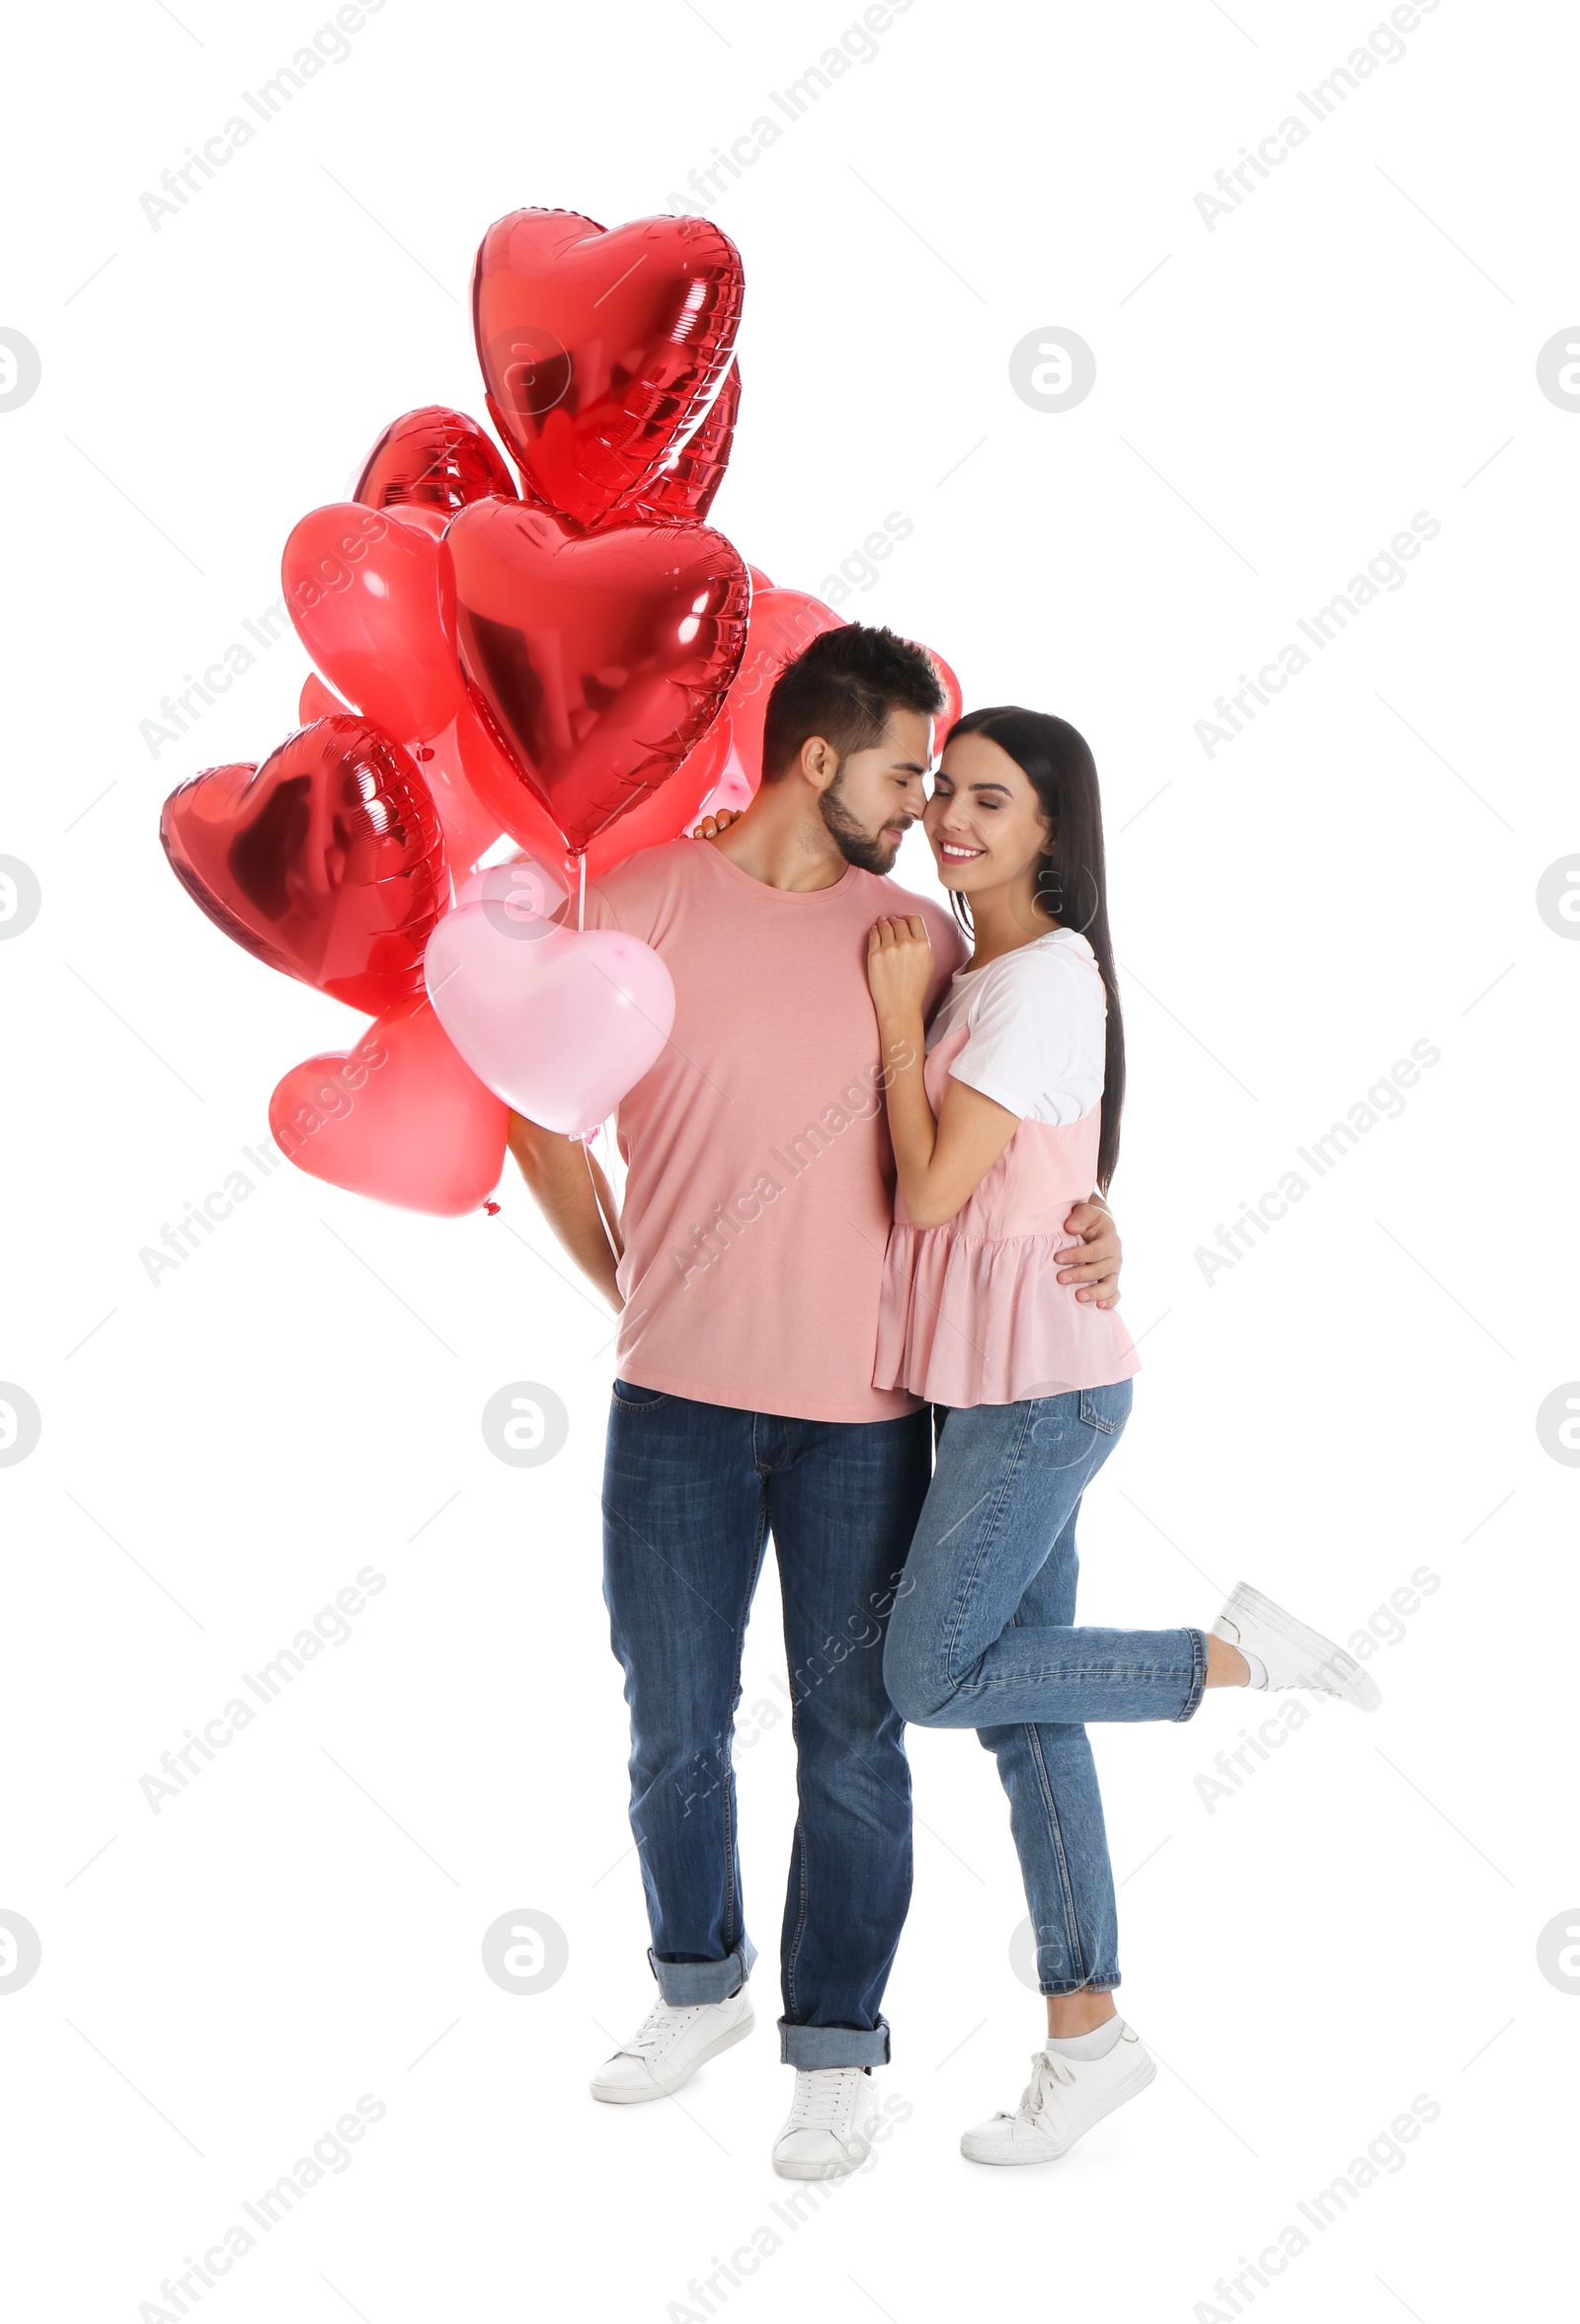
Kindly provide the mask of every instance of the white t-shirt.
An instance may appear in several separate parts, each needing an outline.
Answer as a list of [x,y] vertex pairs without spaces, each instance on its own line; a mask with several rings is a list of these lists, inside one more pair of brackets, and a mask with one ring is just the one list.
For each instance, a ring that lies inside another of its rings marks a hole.
[[929,1051],[964,1022],[968,1037],[949,1069],[949,1074],[1024,1119],[1056,1127],[1076,1123],[1099,1104],[1105,1081],[1106,998],[1091,946],[1079,932],[1058,928],[979,969],[957,971],[934,1015],[926,1037]]

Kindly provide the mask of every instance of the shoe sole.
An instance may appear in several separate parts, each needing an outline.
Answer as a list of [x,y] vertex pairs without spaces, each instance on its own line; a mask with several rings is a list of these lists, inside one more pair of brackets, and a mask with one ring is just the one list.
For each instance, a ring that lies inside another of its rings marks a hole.
[[[1371,1714],[1380,1708],[1382,1698],[1377,1683],[1356,1662],[1356,1658],[1335,1642],[1304,1626],[1248,1584],[1238,1583],[1219,1619],[1233,1621],[1236,1607],[1288,1644],[1314,1670],[1321,1669],[1335,1682],[1331,1691],[1360,1710]],[[1345,1666],[1353,1666],[1353,1676]]]
[[782,2179],[802,2181],[827,2181],[850,2175],[861,2168],[872,2151],[869,2144],[855,2161],[848,2164],[834,2164],[780,2160],[776,2157],[771,2158],[773,2172]]
[[961,2136],[960,2149],[964,2158],[980,2164],[1004,2167],[1035,2166],[1061,2159],[1098,2123],[1152,2082],[1157,2074],[1155,2062],[1149,2055],[1124,2081],[1114,2086],[1076,2134],[1061,2146],[1043,2146],[1030,2151],[1013,2150],[976,2151],[971,2144],[972,2132]]
[[735,2026],[718,2036],[699,2052],[681,2077],[663,2083],[653,2079],[647,2087],[599,2087],[596,2081],[590,2085],[592,2097],[600,2103],[619,2104],[645,2103],[673,2095],[687,2085],[701,2066],[747,2037],[754,2029],[754,2015],[749,2015]]

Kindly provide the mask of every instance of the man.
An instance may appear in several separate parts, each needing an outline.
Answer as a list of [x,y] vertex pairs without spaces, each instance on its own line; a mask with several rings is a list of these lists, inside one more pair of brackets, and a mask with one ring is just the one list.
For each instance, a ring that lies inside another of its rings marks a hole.
[[[890,2031],[880,2006],[912,1885],[909,1782],[902,1725],[882,1686],[882,1639],[930,1476],[930,1416],[911,1397],[872,1387],[881,1270],[894,1203],[879,1042],[864,967],[869,929],[881,915],[919,913],[929,925],[940,987],[967,956],[957,928],[939,907],[887,881],[905,831],[920,814],[942,689],[928,657],[886,630],[852,625],[820,636],[776,681],[765,716],[762,786],[747,811],[710,844],[685,840],[638,853],[588,889],[587,924],[637,934],[663,956],[676,988],[674,1030],[662,1058],[621,1103],[616,1128],[629,1171],[622,1219],[585,1147],[513,1116],[512,1148],[553,1231],[621,1316],[604,1483],[605,1595],[632,1719],[631,1816],[645,1882],[659,2002],[592,2083],[595,2099],[622,2104],[668,2095],[752,2027],[731,1754],[743,1637],[768,1532],[775,1541],[794,1707],[799,1803],[782,1934],[781,2057],[796,2069],[795,2099],[771,2159],[781,2177],[836,2177],[864,2161]],[[1085,1299],[1115,1297],[1119,1246],[1105,1210],[1081,1204],[1066,1224],[1082,1241],[1062,1276]]]

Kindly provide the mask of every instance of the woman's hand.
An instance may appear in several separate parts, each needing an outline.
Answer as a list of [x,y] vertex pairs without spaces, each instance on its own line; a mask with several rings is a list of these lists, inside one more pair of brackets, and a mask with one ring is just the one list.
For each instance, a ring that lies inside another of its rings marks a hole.
[[924,921],[916,916],[898,919],[879,919],[869,934],[868,965],[869,984],[879,1023],[906,1022],[921,1014],[934,973],[934,959]]
[[728,829],[744,811],[721,809],[703,819],[692,829],[691,838],[701,840],[712,840]]

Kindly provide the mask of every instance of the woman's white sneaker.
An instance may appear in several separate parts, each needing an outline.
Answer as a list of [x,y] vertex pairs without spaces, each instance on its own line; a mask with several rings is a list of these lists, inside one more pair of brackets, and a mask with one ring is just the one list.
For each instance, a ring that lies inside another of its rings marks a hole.
[[705,2061],[747,2037],[754,2023],[748,1985],[744,1980],[737,1993],[718,2003],[675,2007],[659,2000],[635,2034],[598,2070],[590,2083],[592,2097],[605,2103],[630,2104],[669,2096],[682,2088]]
[[824,2180],[840,2177],[860,2167],[870,2153],[872,2125],[877,2114],[877,2075],[858,2066],[797,2070],[791,2111],[772,2150],[772,2168],[779,2177],[801,2180]]
[[1156,2065],[1132,2029],[1122,2022],[1120,2038],[1104,2057],[1086,2061],[1040,2051],[1033,2053],[1031,2078],[1014,2113],[1000,2113],[967,2130],[961,2138],[961,2152],[969,2161],[1001,2166],[1034,2165],[1060,2158],[1097,2122],[1147,2086],[1155,2077]]
[[1245,1582],[1238,1582],[1213,1627],[1213,1633],[1264,1666],[1265,1679],[1254,1683],[1270,1691],[1303,1688],[1331,1696],[1369,1713],[1381,1707],[1381,1690],[1353,1655],[1338,1643],[1309,1629]]

